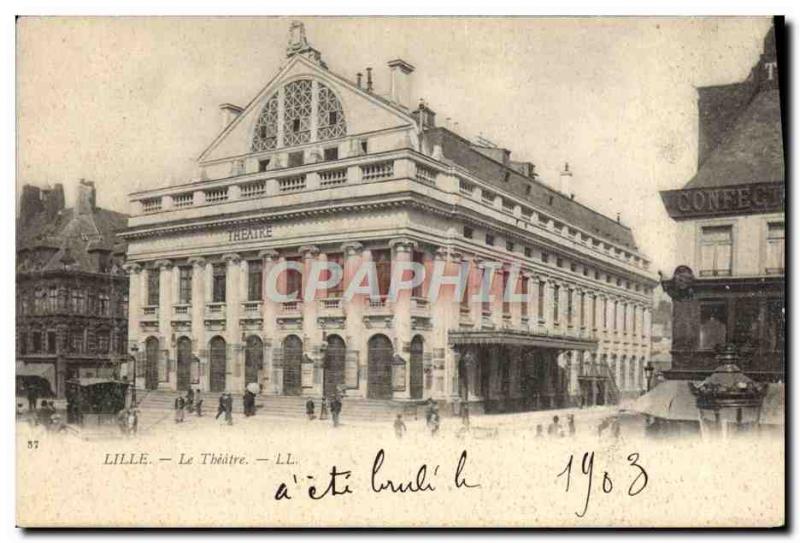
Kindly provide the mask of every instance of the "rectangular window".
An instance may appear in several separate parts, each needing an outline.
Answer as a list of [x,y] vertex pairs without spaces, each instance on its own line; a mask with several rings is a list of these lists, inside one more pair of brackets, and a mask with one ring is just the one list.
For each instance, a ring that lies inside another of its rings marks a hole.
[[560,287],[557,285],[553,285],[553,322],[558,324],[559,320],[559,307]]
[[705,350],[712,350],[720,346],[725,344],[727,337],[727,304],[724,302],[708,302],[700,304],[700,317],[699,348]]
[[521,304],[521,313],[523,318],[528,318],[528,302],[529,282],[529,278],[523,276],[521,279],[521,293],[525,299]]
[[258,301],[262,300],[263,272],[263,262],[260,260],[252,260],[248,262],[248,301]]
[[596,295],[592,295],[591,299],[592,299],[591,307],[592,315],[591,321],[593,330],[597,328],[597,318],[596,320],[597,313],[596,311],[597,297]]
[[391,281],[391,253],[387,250],[381,250],[372,252],[376,267],[379,295],[383,298],[388,295]]
[[506,296],[507,291],[510,272],[507,270],[501,270],[502,296],[502,309],[503,315],[510,315],[510,303]]
[[339,156],[338,147],[328,147],[330,148],[325,148],[323,152],[325,161],[331,161],[338,160]]
[[574,289],[568,289],[567,294],[567,324],[571,327],[573,324],[574,310]]
[[603,298],[602,308],[603,320],[603,328],[606,329],[608,328],[608,302],[607,298]]
[[[488,281],[487,275],[491,273],[491,268],[484,268],[482,271],[480,292],[481,300],[481,311],[483,315],[489,315],[491,311],[490,292],[491,294],[491,281],[487,286],[486,282]],[[492,277],[493,281],[496,278]]]
[[628,306],[627,304],[623,304],[623,322],[622,320],[623,328],[623,332],[627,332],[627,326],[628,310]]
[[546,284],[544,281],[540,281],[538,285],[537,302],[537,316],[540,320],[544,318],[544,312],[545,314],[544,305],[544,299]]
[[[303,295],[302,288],[303,279],[302,272],[293,266],[292,268],[288,268],[285,272],[285,283],[286,287],[283,294],[288,295],[296,293],[296,299],[302,299]],[[291,257],[286,259],[289,262],[294,262],[300,265],[300,269],[302,269],[301,257]]]
[[303,151],[298,151],[296,152],[292,152],[288,154],[288,167],[296,167],[304,165],[304,155]]
[[179,304],[191,304],[192,300],[192,273],[193,271],[191,266],[179,267]]
[[580,326],[583,327],[585,326],[585,294],[581,292],[580,297],[579,307],[580,317]]
[[701,231],[700,254],[700,276],[727,276],[731,275],[732,253],[732,228],[729,224],[724,226],[712,226],[702,227]]
[[784,266],[785,230],[783,222],[768,223],[766,259],[766,273],[784,273]]
[[360,140],[360,146],[362,154],[367,154],[368,152],[368,140],[364,139]]
[[495,239],[493,235],[487,233],[485,236],[485,241],[486,245],[493,246],[494,246]]
[[258,171],[261,172],[266,172],[270,164],[270,159],[260,159],[258,163]]
[[[327,291],[327,298],[342,298],[344,287],[343,285],[344,281],[342,279],[332,286]],[[343,254],[339,253],[327,254],[327,259],[329,263],[338,265],[343,271],[344,265],[344,259]],[[326,270],[322,280],[327,281],[330,277],[330,271]]]
[[531,258],[532,256],[532,249],[529,247],[525,247],[524,250],[524,256],[527,258]]
[[765,350],[772,351],[783,351],[785,343],[785,307],[782,299],[770,299],[767,301],[766,322],[765,324],[766,328],[766,341]]
[[31,335],[32,353],[42,353],[42,334],[38,331],[34,331]]
[[110,348],[110,336],[109,331],[98,331],[96,338],[96,345],[97,353],[104,354],[108,353]]
[[98,311],[101,316],[109,316],[109,309],[110,302],[109,295],[105,293],[100,293],[98,296]]
[[[424,253],[420,251],[413,251],[412,261],[418,266],[423,266],[424,262]],[[413,287],[411,295],[412,297],[421,298],[423,297],[423,291],[424,283]],[[408,276],[402,278],[405,280],[411,280],[411,272],[407,272]]]
[[18,338],[18,345],[19,353],[24,355],[28,353],[27,342],[28,338],[26,332],[20,332]]
[[467,226],[463,226],[463,237],[467,239],[472,239],[473,237],[473,229]]
[[50,287],[48,295],[49,312],[53,313],[58,311],[58,289],[55,287]]
[[147,273],[147,304],[151,306],[159,306],[160,284],[160,273],[158,269],[150,269]]
[[515,247],[513,242],[509,241],[507,241],[506,244],[506,250],[510,252],[513,252]]
[[50,354],[57,354],[57,335],[55,331],[47,331],[47,352]]
[[613,328],[615,331],[618,330],[619,325],[619,321],[618,319],[619,315],[618,310],[619,306],[619,302],[618,301],[614,301],[613,310]]
[[226,300],[226,265],[222,263],[213,264],[212,273],[212,303],[224,303]]

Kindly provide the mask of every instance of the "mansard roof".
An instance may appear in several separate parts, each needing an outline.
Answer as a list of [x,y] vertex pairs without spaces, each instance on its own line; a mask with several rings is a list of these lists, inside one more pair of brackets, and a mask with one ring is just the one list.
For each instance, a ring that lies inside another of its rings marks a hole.
[[423,148],[428,152],[435,145],[440,146],[445,161],[449,161],[473,173],[477,177],[492,184],[501,190],[507,191],[568,225],[581,229],[594,236],[625,247],[633,251],[639,251],[632,232],[629,227],[601,214],[529,176],[524,176],[514,169],[496,160],[477,149],[467,140],[443,127],[428,128],[423,132],[422,139]]

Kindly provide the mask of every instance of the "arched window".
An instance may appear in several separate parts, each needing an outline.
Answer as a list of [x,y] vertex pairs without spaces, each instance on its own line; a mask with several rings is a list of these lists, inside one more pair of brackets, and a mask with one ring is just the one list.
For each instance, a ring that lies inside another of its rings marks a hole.
[[[312,139],[312,114],[314,101],[317,107],[316,124],[316,141],[322,141],[337,138],[346,135],[346,122],[342,105],[332,90],[321,82],[317,82],[317,92],[315,97],[311,79],[301,79],[289,83],[283,87],[283,115],[280,119],[279,93],[274,93],[266,102],[256,122],[251,147],[252,152],[259,152],[309,143]],[[282,129],[282,141],[279,141],[279,125]]]
[[278,120],[278,95],[276,92],[267,102],[260,115],[256,125],[252,143],[252,152],[258,152],[277,148]]
[[283,143],[286,147],[307,143],[311,140],[312,85],[311,80],[298,80],[285,85],[284,90]]
[[318,94],[318,117],[317,140],[324,140],[332,139],[346,135],[346,124],[342,107],[338,99],[332,91],[326,86],[320,83]]

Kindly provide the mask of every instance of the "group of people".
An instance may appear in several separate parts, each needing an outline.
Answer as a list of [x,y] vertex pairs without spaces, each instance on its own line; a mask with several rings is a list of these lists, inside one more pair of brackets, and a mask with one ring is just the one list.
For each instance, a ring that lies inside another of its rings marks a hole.
[[[60,432],[66,431],[66,425],[63,420],[56,407],[54,401],[50,400],[42,400],[37,406],[37,399],[31,401],[29,396],[29,421],[34,426],[43,426],[47,431]],[[17,415],[23,415],[22,403],[17,403]]]
[[218,406],[218,410],[215,419],[219,419],[220,415],[224,415],[224,419],[227,425],[233,425],[233,402],[232,395],[228,392],[223,392],[220,396]]
[[197,417],[202,417],[202,407],[203,401],[200,397],[200,391],[198,388],[196,392],[193,389],[189,388],[185,396],[179,395],[175,400],[174,409],[175,407],[175,422],[178,423],[184,422],[186,412],[191,413],[196,413]]
[[[552,422],[547,427],[547,437],[557,437],[574,436],[576,432],[575,422],[573,414],[567,414],[567,421],[566,430],[560,421],[560,417],[557,415],[552,416]],[[536,437],[544,437],[542,424],[536,424]]]
[[[327,397],[323,396],[320,401],[319,420],[327,420],[329,409],[334,428],[338,427],[342,406],[342,402],[340,397],[337,393],[328,403]],[[316,413],[316,406],[313,398],[309,398],[306,403],[306,415],[309,420],[313,420],[317,418]]]

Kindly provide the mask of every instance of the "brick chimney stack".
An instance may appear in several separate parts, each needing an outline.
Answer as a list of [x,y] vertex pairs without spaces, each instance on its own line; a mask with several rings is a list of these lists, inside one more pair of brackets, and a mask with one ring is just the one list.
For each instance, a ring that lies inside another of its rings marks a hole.
[[560,174],[560,178],[559,191],[568,196],[572,196],[572,179],[573,175],[569,168],[569,164],[565,162],[564,169]]
[[388,62],[388,66],[390,70],[390,97],[393,102],[402,106],[410,109],[412,92],[412,74],[415,69],[412,65],[401,59],[396,59]]
[[92,214],[96,208],[96,189],[93,181],[88,181],[81,178],[78,185],[78,193],[75,208],[77,215],[87,215]]

